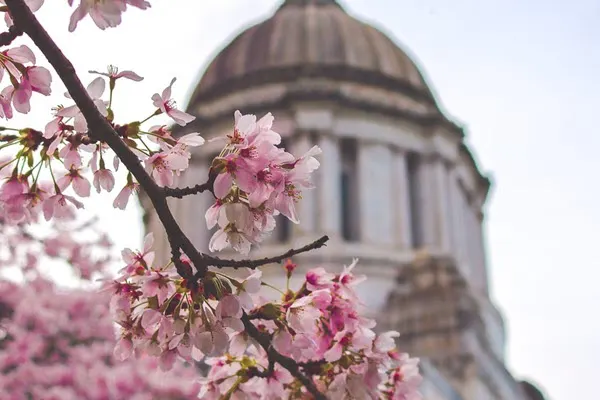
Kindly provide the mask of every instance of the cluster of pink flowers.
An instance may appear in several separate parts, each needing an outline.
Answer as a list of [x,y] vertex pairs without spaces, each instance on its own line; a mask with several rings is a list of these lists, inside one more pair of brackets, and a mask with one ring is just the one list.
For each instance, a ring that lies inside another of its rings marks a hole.
[[45,235],[39,232],[33,233],[29,225],[14,225],[0,218],[0,235],[2,239],[0,243],[0,273],[4,271],[20,271],[20,275],[28,280],[38,276],[53,275],[52,270],[47,264],[48,259],[66,262],[78,278],[89,280],[106,276],[108,267],[115,261],[112,255],[112,244],[106,234],[98,234],[98,229],[94,220],[83,223],[71,220],[53,222]]
[[[118,324],[121,326],[121,337],[114,352],[119,358],[126,359],[137,349],[160,357],[162,367],[168,370],[178,355],[189,361],[194,360],[198,361],[207,356],[222,355],[228,349],[230,334],[244,330],[240,318],[243,310],[250,310],[254,305],[252,295],[258,292],[261,286],[260,271],[253,272],[246,278],[241,280],[232,278],[218,272],[211,271],[193,288],[188,288],[187,282],[178,275],[172,263],[160,267],[154,265],[153,236],[149,233],[144,242],[144,249],[138,253],[127,249],[123,251],[122,255],[126,265],[120,272],[118,279],[105,282],[104,290],[112,293],[111,308]],[[182,262],[191,267],[189,259],[182,258]]]
[[259,120],[253,115],[243,115],[237,110],[235,116],[235,126],[232,133],[221,139],[226,141],[226,145],[217,158],[212,162],[212,169],[218,173],[214,183],[214,193],[217,198],[206,214],[208,228],[219,227],[210,240],[209,247],[210,251],[219,251],[231,246],[234,250],[247,255],[252,244],[261,242],[275,227],[275,216],[281,213],[293,222],[298,223],[295,205],[299,200],[303,189],[309,189],[313,187],[309,176],[319,167],[319,163],[313,156],[320,154],[320,150],[316,145],[299,158],[276,146],[281,143],[281,136],[272,129],[274,119],[270,112]]
[[130,399],[143,400],[163,399],[168,400],[186,400],[197,399],[200,387],[197,381],[198,372],[194,367],[176,363],[170,372],[160,371],[157,367],[157,359],[150,357],[141,357],[122,362],[112,356],[115,343],[114,328],[108,307],[108,299],[101,294],[80,290],[66,291],[45,280],[38,279],[28,282],[26,286],[0,281],[0,398],[16,400],[36,399],[53,400],[109,399],[120,400]]
[[[144,10],[150,8],[150,2],[143,0],[80,0],[71,16],[68,29],[72,33],[76,28],[79,22],[88,14],[99,29],[104,29],[118,26],[121,22],[121,14],[126,11],[128,5]],[[44,0],[25,0],[25,2],[33,12],[38,11],[44,3]],[[11,16],[5,10],[5,21],[8,27],[13,24]],[[75,0],[67,0],[69,6],[73,6]],[[0,0],[0,4],[4,5],[6,1]]]
[[[121,14],[126,11],[128,5],[144,10],[150,7],[150,2],[143,0],[80,0],[79,4],[71,16],[69,27],[69,31],[72,32],[76,29],[78,22],[82,20],[88,13],[97,27],[103,30],[107,28],[118,26],[121,22]],[[68,4],[72,7],[74,0],[68,0]]]
[[30,102],[33,92],[41,93],[46,96],[50,95],[52,77],[49,71],[45,68],[40,66],[36,66],[36,58],[33,52],[26,45],[23,45],[0,52],[0,82],[6,76],[11,83],[0,92],[0,118],[4,118],[9,119],[13,117],[13,109],[21,113],[26,114],[31,110]]
[[[261,271],[249,271],[245,278],[232,277],[218,271],[210,271],[195,285],[190,285],[177,274],[172,263],[162,267],[155,266],[151,235],[147,235],[142,252],[125,250],[122,257],[126,263],[119,278],[105,284],[105,290],[112,292],[111,309],[121,329],[121,336],[114,353],[124,360],[137,351],[157,356],[163,368],[169,369],[179,357],[187,361],[208,359],[207,363],[212,366],[208,376],[202,382],[202,398],[220,399],[236,393],[246,399],[289,398],[306,393],[306,389],[297,379],[279,365],[269,367],[267,353],[250,335],[242,320],[243,316],[263,335],[267,335],[272,346],[280,354],[291,358],[300,365],[319,390],[333,399],[358,398],[413,400],[420,398],[417,389],[421,380],[416,367],[418,361],[396,351],[394,341],[398,332],[374,333],[375,321],[360,316],[357,310],[361,304],[353,287],[365,279],[352,274],[356,260],[339,275],[328,273],[321,267],[308,271],[303,284],[297,291],[288,290],[279,301],[272,302],[260,297]],[[295,266],[288,261],[285,266],[290,279]],[[181,260],[191,268],[189,259]]]
[[[311,378],[317,388],[331,399],[382,399],[414,400],[421,399],[417,389],[421,378],[416,368],[418,361],[396,351],[394,340],[398,332],[374,333],[375,321],[360,316],[356,311],[360,304],[353,287],[366,278],[352,275],[357,259],[339,275],[328,273],[320,267],[308,271],[302,286],[298,291],[288,291],[279,302],[266,302],[250,311],[251,322],[264,334],[269,335],[273,347],[281,354],[289,357],[296,361]],[[221,398],[226,393],[241,393],[240,398],[253,399],[274,398],[293,398],[302,394],[305,389],[288,372],[277,365],[269,372],[267,356],[263,348],[251,341],[246,341],[245,352],[240,351],[241,347],[230,350],[230,355],[212,361],[212,368],[203,385],[204,398]],[[286,265],[289,278],[294,267],[289,261]],[[256,368],[264,373],[256,374]]]
[[[119,159],[113,155],[110,163],[106,162],[109,149],[107,145],[90,137],[85,119],[76,105],[65,107],[57,107],[54,118],[47,124],[43,132],[31,128],[19,129],[2,128],[12,133],[0,135],[0,149],[12,146],[19,148],[16,157],[0,163],[0,177],[6,178],[0,189],[0,211],[6,220],[15,223],[36,221],[39,214],[43,213],[46,220],[72,216],[75,208],[83,208],[82,199],[90,196],[92,185],[99,194],[103,190],[111,192],[115,185],[114,171],[119,169]],[[115,129],[161,186],[173,185],[174,177],[188,168],[190,156],[189,147],[203,145],[204,141],[196,132],[176,139],[165,126],[154,126],[142,131],[139,120],[123,125],[113,124]],[[112,99],[116,81],[122,78],[138,81],[144,79],[130,70],[119,72],[115,67],[109,67],[109,73],[92,72],[103,75],[94,79],[86,89],[100,111],[112,121],[114,117],[110,101],[102,100],[106,87],[106,77],[109,82],[109,98]],[[170,96],[172,82],[161,95],[155,94],[152,98],[157,110],[147,120],[163,112],[182,124],[194,118],[178,110]],[[126,182],[113,202],[114,207],[124,209],[133,193],[137,191],[138,185],[133,179],[132,175],[128,173]],[[49,183],[38,181],[42,169],[49,170],[53,181]],[[90,178],[86,175],[89,167],[94,175]],[[70,188],[75,196],[64,193]]]

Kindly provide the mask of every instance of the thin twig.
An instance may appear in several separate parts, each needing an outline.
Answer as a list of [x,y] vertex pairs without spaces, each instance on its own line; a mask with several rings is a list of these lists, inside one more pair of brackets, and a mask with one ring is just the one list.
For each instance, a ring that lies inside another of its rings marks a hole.
[[300,381],[313,396],[317,400],[327,400],[326,396],[319,391],[310,377],[301,372],[298,363],[292,359],[277,352],[271,345],[270,335],[260,332],[248,318],[248,316],[244,313],[241,319],[244,325],[245,329],[249,336],[256,340],[263,348],[267,353],[270,365],[276,362],[286,369],[296,378]]
[[163,188],[164,194],[167,197],[183,198],[185,196],[197,194],[202,193],[206,191],[210,191],[214,195],[214,190],[213,188],[215,180],[218,175],[211,167],[209,174],[208,179],[205,183],[183,188],[169,188],[167,187]]
[[186,196],[191,195],[202,193],[205,191],[211,190],[211,185],[205,184],[198,184],[194,186],[181,188],[171,188],[165,187],[164,190],[165,196],[169,197],[180,198],[180,199]]
[[222,259],[215,257],[207,257],[209,265],[221,268],[226,267],[230,267],[235,269],[240,268],[247,268],[254,269],[267,264],[278,263],[287,258],[290,258],[296,255],[320,248],[326,245],[326,242],[330,239],[326,234],[310,244],[297,249],[291,249],[281,255],[253,260],[248,259],[246,260],[242,260]]
[[182,188],[172,188],[164,187],[163,189],[165,197],[172,197],[181,199],[186,196],[198,194],[207,191],[213,192],[212,186],[212,182],[206,182],[203,184],[199,184]]
[[0,46],[7,46],[11,44],[16,38],[22,35],[23,35],[23,31],[16,26],[17,25],[14,25],[10,26],[7,32],[4,32],[0,33]]

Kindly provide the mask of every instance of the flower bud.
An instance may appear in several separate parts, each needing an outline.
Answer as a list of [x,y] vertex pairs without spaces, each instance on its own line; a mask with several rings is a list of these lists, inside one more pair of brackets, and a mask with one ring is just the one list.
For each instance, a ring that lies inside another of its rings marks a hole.
[[296,269],[297,265],[298,264],[293,263],[291,259],[292,258],[288,259],[287,259],[284,264],[283,267],[286,271],[288,277],[290,277],[294,270]]

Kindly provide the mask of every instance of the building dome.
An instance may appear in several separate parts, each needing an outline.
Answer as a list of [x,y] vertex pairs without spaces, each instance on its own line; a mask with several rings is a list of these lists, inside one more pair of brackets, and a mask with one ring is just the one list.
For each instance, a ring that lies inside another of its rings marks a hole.
[[[270,18],[247,29],[234,38],[209,64],[190,100],[188,111],[197,112],[197,105],[254,87],[277,83],[289,83],[286,94],[303,92],[312,95],[335,94],[344,98],[341,88],[344,84],[354,82],[371,88],[401,93],[413,102],[421,105],[422,111],[437,111],[432,93],[416,65],[407,54],[388,37],[377,29],[352,17],[334,0],[286,0]],[[328,85],[320,85],[292,87],[294,83],[301,80],[328,80]],[[354,97],[349,92],[345,97]]]

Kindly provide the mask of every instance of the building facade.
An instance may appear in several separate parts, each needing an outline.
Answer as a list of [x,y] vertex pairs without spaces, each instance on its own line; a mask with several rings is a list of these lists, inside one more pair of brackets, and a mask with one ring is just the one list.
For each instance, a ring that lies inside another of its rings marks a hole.
[[[337,271],[357,256],[360,260],[357,270],[370,278],[360,286],[362,298],[383,328],[401,331],[400,348],[422,358],[425,380],[422,390],[427,400],[534,400],[529,384],[518,382],[504,366],[505,332],[502,317],[490,299],[482,222],[484,206],[491,181],[480,171],[464,141],[463,129],[445,116],[416,65],[403,50],[379,30],[352,17],[334,0],[285,0],[270,18],[240,33],[209,65],[189,101],[187,111],[198,118],[180,132],[201,132],[206,139],[231,131],[233,110],[261,115],[271,111],[275,116],[274,130],[281,134],[286,147],[297,156],[316,144],[322,148],[321,165],[315,176],[316,189],[305,192],[299,206],[299,226],[280,218],[275,233],[258,249],[253,250],[253,256],[275,255],[328,234],[331,240],[325,248],[295,257],[302,269],[319,265]],[[204,213],[211,203],[210,196],[194,196],[170,202],[176,218],[197,247],[205,252],[211,233],[205,229]],[[205,182],[211,159],[219,152],[218,143],[208,143],[195,153],[189,170],[179,179],[179,187]],[[168,246],[161,225],[150,211],[145,216],[146,229],[155,232],[160,254],[169,255]],[[266,279],[276,282],[284,277],[277,266],[264,268]]]

